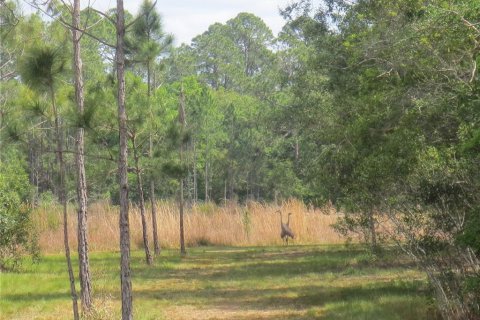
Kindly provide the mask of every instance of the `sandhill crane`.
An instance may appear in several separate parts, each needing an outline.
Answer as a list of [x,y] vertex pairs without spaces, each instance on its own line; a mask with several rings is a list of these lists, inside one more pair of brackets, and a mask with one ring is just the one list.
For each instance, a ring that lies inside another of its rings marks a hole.
[[294,239],[295,236],[293,232],[289,226],[290,218],[290,217],[292,214],[293,213],[288,213],[288,217],[286,225],[283,221],[282,213],[280,210],[276,211],[280,214],[281,221],[281,237],[282,239],[286,244],[288,247],[288,239],[289,237],[293,239]]

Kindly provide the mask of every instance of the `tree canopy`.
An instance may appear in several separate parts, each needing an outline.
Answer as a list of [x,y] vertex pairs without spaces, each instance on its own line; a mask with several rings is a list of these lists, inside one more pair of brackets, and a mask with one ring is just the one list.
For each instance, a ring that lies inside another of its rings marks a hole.
[[[332,203],[342,215],[337,230],[346,234],[361,233],[376,253],[384,241],[396,243],[419,263],[431,279],[444,317],[452,319],[475,319],[479,314],[479,227],[480,73],[480,3],[476,1],[365,0],[353,1],[329,0],[317,5],[315,1],[300,0],[280,10],[286,22],[280,34],[274,35],[265,22],[254,14],[243,12],[224,23],[214,23],[188,43],[173,48],[172,37],[163,30],[162,21],[151,1],[144,1],[137,17],[126,13],[125,64],[128,148],[135,151],[128,154],[129,199],[137,203],[149,198],[175,198],[181,184],[187,202],[269,201],[276,202],[295,197],[316,206]],[[72,70],[68,61],[73,49],[65,40],[64,29],[58,19],[45,19],[38,13],[22,17],[12,0],[1,2],[0,93],[0,188],[11,179],[16,185],[3,201],[19,208],[19,203],[36,202],[45,191],[60,194],[52,164],[55,139],[50,126],[38,116],[49,113],[45,91],[54,92],[63,134],[66,169],[74,167],[74,129],[85,128],[85,163],[90,198],[119,202],[116,161],[120,140],[116,120],[117,83],[115,41],[114,11],[101,15],[87,8],[81,12],[81,22],[97,21],[82,39],[82,59],[85,65],[85,110],[80,113],[75,109]],[[15,177],[7,162],[18,160],[27,165]],[[70,175],[66,179],[67,197],[76,191]],[[184,103],[184,122],[178,123],[179,102]],[[25,178],[36,192],[27,199]],[[7,209],[9,218],[19,214]]]

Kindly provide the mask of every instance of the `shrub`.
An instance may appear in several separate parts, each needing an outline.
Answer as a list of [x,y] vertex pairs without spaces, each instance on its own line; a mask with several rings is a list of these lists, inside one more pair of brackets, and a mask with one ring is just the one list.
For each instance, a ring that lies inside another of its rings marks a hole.
[[13,156],[7,161],[0,161],[0,268],[4,269],[16,267],[20,260],[20,256],[22,252],[26,251],[36,256],[38,251],[35,239],[32,230],[32,226],[30,222],[31,208],[29,201],[30,197],[30,187],[27,174],[22,166],[22,162]]

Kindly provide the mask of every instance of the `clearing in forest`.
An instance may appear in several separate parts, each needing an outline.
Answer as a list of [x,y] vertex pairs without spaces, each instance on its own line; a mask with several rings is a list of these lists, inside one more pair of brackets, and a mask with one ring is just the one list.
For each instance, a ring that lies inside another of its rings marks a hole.
[[[153,266],[149,267],[144,262],[143,252],[135,251],[132,255],[132,276],[133,280],[135,319],[400,319],[435,319],[435,311],[430,300],[424,275],[415,269],[410,260],[399,258],[398,252],[386,251],[382,258],[372,256],[361,246],[336,246],[247,247],[205,247],[189,248],[186,258],[180,258],[177,250],[164,250]],[[37,265],[26,261],[19,272],[1,274],[0,319],[71,319],[71,307],[65,261],[63,255],[47,255]],[[118,253],[91,253],[92,277],[96,302],[96,314],[92,315],[92,319],[118,319],[120,307],[119,278],[118,274],[119,262]]]

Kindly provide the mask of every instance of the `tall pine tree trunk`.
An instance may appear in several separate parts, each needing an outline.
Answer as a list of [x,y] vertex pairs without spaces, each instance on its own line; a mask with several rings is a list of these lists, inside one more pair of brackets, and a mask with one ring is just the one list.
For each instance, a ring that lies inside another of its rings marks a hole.
[[194,138],[193,143],[193,199],[194,203],[197,203],[198,201],[198,196],[197,177],[197,165],[196,160],[197,162],[196,147],[196,143]]
[[135,168],[137,183],[137,190],[139,195],[140,201],[140,210],[142,226],[142,230],[144,246],[145,253],[146,257],[146,261],[148,265],[152,265],[152,257],[150,251],[148,238],[147,223],[146,221],[145,206],[143,187],[143,183],[139,165],[139,159],[137,147],[136,142],[136,138],[134,134],[132,134],[133,153],[134,155]]
[[184,181],[183,176],[180,180],[179,201],[180,221],[180,252],[182,256],[187,254],[186,253],[185,245],[184,228]]
[[227,200],[227,179],[225,179],[224,184],[224,206],[226,206]]
[[117,92],[118,119],[119,127],[119,138],[120,144],[118,166],[120,202],[120,214],[119,221],[120,243],[121,258],[120,267],[121,290],[122,304],[122,320],[133,320],[132,289],[130,270],[130,243],[128,191],[128,177],[127,173],[128,165],[127,140],[128,139],[127,124],[127,117],[125,103],[125,76],[124,72],[125,64],[125,55],[124,51],[125,45],[124,41],[125,31],[125,21],[123,0],[117,0],[117,12],[116,31],[117,35],[116,54],[116,66],[118,87]]
[[[185,246],[184,231],[184,178],[182,172],[182,176],[180,179],[179,201],[180,221],[180,250],[182,256],[186,254]],[[182,86],[180,96],[179,110],[178,119],[181,126],[181,133],[180,156],[180,163],[183,167],[184,157],[184,138],[183,136],[185,131],[186,121],[185,116],[186,118],[185,109],[185,99],[183,89],[183,84]]]
[[[151,203],[152,223],[153,236],[154,248],[154,254],[159,256],[161,251],[158,239],[157,220],[157,216],[155,200],[155,184],[153,178],[153,174],[150,183],[150,199]],[[147,61],[147,91],[148,105],[151,118],[153,119],[153,115],[151,103],[151,86],[152,88],[151,79],[151,72],[150,61]],[[149,158],[153,160],[153,141],[151,132],[150,130],[149,137]]]
[[[85,167],[84,152],[84,128],[77,128],[76,146],[77,188],[78,222],[78,244],[79,266],[79,274],[81,290],[81,295],[82,307],[84,311],[89,312],[92,306],[90,273],[88,251],[87,206],[87,191]],[[74,73],[75,95],[78,113],[82,116],[84,112],[84,99],[81,52],[80,43],[81,34],[78,29],[80,26],[80,0],[74,0],[74,4],[72,16],[72,32],[74,59]]]
[[153,178],[150,182],[150,196],[152,215],[153,240],[154,242],[154,254],[156,255],[160,255],[161,251],[158,238],[158,237],[157,216],[155,198],[155,190]]
[[368,219],[369,227],[370,231],[372,251],[376,252],[378,248],[377,245],[377,238],[375,222],[374,214],[373,210],[369,210],[368,215]]
[[71,260],[70,249],[69,244],[68,223],[66,188],[65,178],[66,174],[65,165],[63,157],[63,136],[60,127],[60,121],[56,105],[53,87],[51,87],[50,92],[54,114],[55,137],[57,146],[56,158],[57,158],[59,177],[59,197],[63,210],[63,220],[64,242],[65,253],[70,285],[70,291],[72,299],[73,311],[75,320],[79,320],[78,301],[75,285],[75,280]]
[[205,202],[207,202],[209,201],[208,192],[209,185],[208,180],[208,159],[205,163]]

